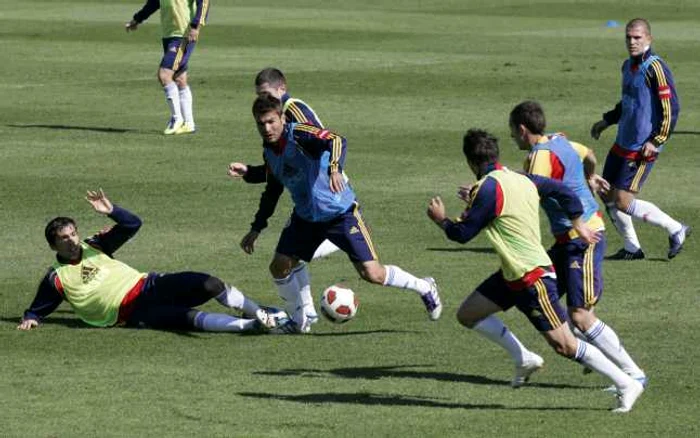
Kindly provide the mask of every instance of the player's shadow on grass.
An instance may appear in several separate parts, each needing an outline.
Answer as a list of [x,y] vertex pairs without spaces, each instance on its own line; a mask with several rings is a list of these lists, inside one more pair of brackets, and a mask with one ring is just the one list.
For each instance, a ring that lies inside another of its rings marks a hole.
[[[383,378],[402,378],[427,379],[455,383],[465,383],[481,385],[510,386],[510,381],[492,379],[484,376],[430,371],[407,370],[404,368],[424,368],[432,365],[398,365],[396,366],[372,367],[356,367],[338,368],[326,370],[320,369],[285,369],[277,371],[262,371],[252,373],[257,375],[276,376],[285,376],[320,377],[326,378],[330,375],[341,378],[377,380]],[[529,382],[527,386],[540,388],[569,389],[584,389],[588,387],[566,384]]]
[[326,333],[314,333],[314,332],[304,335],[305,337],[309,336],[314,337],[332,337],[353,336],[362,335],[394,333],[419,333],[418,331],[404,330],[382,329],[377,330],[357,331],[339,332],[335,331]]
[[674,131],[673,134],[676,135],[700,135],[700,131]]
[[[63,317],[57,317],[48,317],[42,321],[40,325],[52,325],[50,324],[60,325],[68,328],[81,329],[91,329],[95,328],[88,325],[83,322],[79,319],[75,318]],[[10,318],[9,316],[0,318],[4,322],[20,324],[21,317]]]
[[467,247],[442,247],[440,248],[432,247],[427,249],[428,251],[441,252],[462,252],[485,253],[495,253],[495,249],[488,247],[479,247],[475,248]]
[[474,410],[527,410],[558,411],[603,410],[602,408],[594,409],[589,408],[554,406],[514,406],[510,407],[502,404],[451,403],[435,398],[422,398],[405,396],[367,393],[317,393],[294,395],[263,393],[241,392],[237,394],[244,397],[287,401],[307,404],[312,403],[330,403],[353,404],[372,406],[403,406]]
[[107,133],[119,133],[140,132],[135,129],[122,128],[102,127],[74,126],[76,125],[46,124],[8,124],[9,127],[22,128],[37,128],[57,130],[77,130]]
[[[653,262],[662,262],[667,263],[671,261],[667,259],[659,257],[647,257],[643,260]],[[609,258],[612,256],[607,256],[603,259],[607,262],[611,262],[615,263],[620,262],[629,262],[629,260],[613,259]]]
[[[59,325],[71,329],[105,330],[101,327],[94,327],[89,325],[77,318],[54,316],[50,316],[41,321],[40,326],[44,326]],[[179,336],[194,338],[202,338],[201,332],[188,331],[182,330],[158,330],[165,332],[172,333]],[[8,317],[1,317],[0,321],[11,323],[19,324],[21,317],[12,318]],[[127,330],[142,330],[142,328],[134,327],[118,327]],[[66,311],[65,311],[62,313],[71,313]],[[149,328],[148,330],[157,330]],[[61,313],[60,309],[57,313]]]

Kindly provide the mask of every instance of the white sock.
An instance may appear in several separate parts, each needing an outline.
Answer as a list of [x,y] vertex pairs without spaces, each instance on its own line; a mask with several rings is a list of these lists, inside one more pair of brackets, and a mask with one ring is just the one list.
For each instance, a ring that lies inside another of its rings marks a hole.
[[310,277],[307,264],[302,262],[294,269],[293,274],[299,293],[299,298],[305,313],[308,316],[318,316],[315,309],[310,284]]
[[400,288],[413,290],[421,295],[425,295],[431,291],[431,284],[425,280],[418,278],[396,266],[392,265],[385,265],[386,274],[384,282],[384,286],[390,286]]
[[243,310],[244,313],[250,315],[254,315],[259,308],[258,304],[254,301],[246,297],[243,293],[233,286],[229,285],[225,285],[225,289],[216,299],[219,303],[226,307]]
[[517,365],[522,365],[524,358],[528,355],[529,351],[524,346],[517,338],[503,323],[497,316],[490,315],[474,326],[473,329],[488,339],[496,343],[506,350]]
[[193,109],[193,99],[190,87],[186,86],[187,87],[179,89],[179,95],[181,112],[185,122],[194,126]]
[[240,332],[250,330],[256,328],[256,320],[236,318],[236,317],[226,314],[202,312],[201,311],[196,314],[194,321],[195,327],[200,329],[200,330],[212,332]]
[[295,322],[299,328],[305,327],[306,318],[301,299],[299,285],[298,281],[296,279],[296,272],[292,271],[287,277],[280,279],[273,279],[278,289],[278,295],[284,302],[284,309],[289,316]]
[[171,82],[163,87],[165,93],[166,101],[171,113],[171,117],[177,120],[182,120],[181,108],[178,88],[175,82]]
[[682,229],[682,224],[678,222],[665,213],[654,204],[645,200],[634,199],[630,204],[627,210],[628,214],[637,219],[665,229],[668,233],[670,235],[674,234]]
[[312,259],[316,259],[324,257],[333,253],[340,250],[340,248],[334,244],[329,240],[324,240],[321,244],[316,250],[312,258]]
[[585,333],[589,343],[595,346],[617,365],[627,374],[634,378],[646,377],[644,373],[636,364],[623,347],[619,339],[614,330],[598,319]]
[[624,240],[624,249],[633,253],[639,250],[641,246],[637,236],[631,216],[626,213],[619,210],[612,204],[607,204],[606,207],[610,218],[618,232]]
[[574,360],[599,373],[611,379],[616,387],[620,389],[624,388],[630,385],[634,380],[611,361],[597,348],[593,345],[577,339],[577,351]]

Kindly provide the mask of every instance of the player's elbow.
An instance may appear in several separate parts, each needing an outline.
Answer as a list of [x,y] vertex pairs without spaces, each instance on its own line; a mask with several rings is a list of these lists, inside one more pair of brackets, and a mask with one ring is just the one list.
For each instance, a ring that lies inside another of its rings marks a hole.
[[455,232],[448,232],[447,235],[448,239],[455,242],[462,244],[466,243],[470,240],[468,236],[461,233]]
[[137,217],[135,218],[134,219],[131,227],[136,233],[142,227],[143,223],[141,219]]

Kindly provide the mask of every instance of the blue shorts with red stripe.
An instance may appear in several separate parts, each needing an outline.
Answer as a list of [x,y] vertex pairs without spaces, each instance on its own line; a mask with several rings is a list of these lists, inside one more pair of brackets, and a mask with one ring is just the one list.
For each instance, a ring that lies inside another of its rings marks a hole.
[[625,150],[617,145],[614,145],[607,155],[602,176],[615,188],[632,192],[639,192],[651,171],[654,165],[656,157],[652,157],[649,159],[642,157],[640,153]]
[[606,249],[606,241],[604,233],[600,233],[602,239],[597,243],[588,245],[578,238],[565,243],[557,243],[549,250],[549,254],[554,264],[556,272],[559,292],[560,296],[566,295],[567,306],[571,308],[589,308],[597,304],[603,294],[603,262]]
[[164,54],[160,66],[162,68],[169,69],[178,72],[186,72],[189,58],[194,50],[196,43],[188,41],[188,39],[180,37],[162,38]]
[[544,332],[556,329],[567,321],[567,311],[558,303],[559,297],[556,279],[548,276],[540,277],[530,286],[516,291],[511,289],[506,282],[500,269],[479,285],[476,290],[481,294],[505,311],[515,306],[524,314],[538,331]]
[[153,273],[149,274],[139,296],[134,300],[132,313],[126,321],[126,325],[136,327],[147,327],[157,329],[189,329],[193,328],[192,316],[193,308],[203,304],[212,298],[205,285],[212,278],[209,274],[196,272],[180,272],[168,274],[159,274]]
[[328,239],[346,253],[353,263],[377,260],[377,256],[371,238],[370,231],[363,218],[359,205],[355,202],[347,211],[332,220],[324,222],[309,222],[302,219],[294,213],[281,234],[277,247],[275,252],[306,261],[311,260],[315,251],[324,240]]

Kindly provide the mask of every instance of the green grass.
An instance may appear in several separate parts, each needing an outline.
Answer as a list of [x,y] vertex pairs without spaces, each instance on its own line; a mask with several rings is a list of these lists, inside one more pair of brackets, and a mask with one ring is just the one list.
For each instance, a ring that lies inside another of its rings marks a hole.
[[[167,118],[162,92],[154,77],[160,56],[158,15],[132,35],[122,28],[141,3],[91,0],[0,2],[0,29],[4,62],[0,64],[0,200],[4,247],[0,260],[0,436],[698,436],[698,361],[699,249],[693,237],[679,258],[667,263],[665,233],[646,225],[637,226],[649,260],[632,263],[605,263],[606,290],[598,314],[617,331],[652,381],[632,413],[618,417],[605,411],[614,401],[599,389],[608,382],[597,376],[582,376],[577,365],[555,356],[519,312],[508,312],[502,319],[548,363],[529,388],[510,390],[511,365],[503,351],[459,326],[453,316],[462,299],[498,266],[484,236],[464,247],[448,242],[424,215],[428,198],[440,192],[455,216],[461,206],[453,194],[460,183],[473,181],[461,155],[461,136],[468,127],[484,127],[500,137],[504,163],[517,169],[523,158],[509,138],[506,115],[516,103],[530,97],[543,102],[551,128],[594,147],[601,163],[615,134],[612,128],[596,143],[587,136],[591,124],[619,98],[619,66],[625,56],[622,28],[605,28],[605,22],[644,15],[652,21],[657,50],[672,66],[681,96],[682,112],[677,130],[644,189],[643,197],[694,226],[698,210],[700,116],[697,47],[700,7],[693,1],[460,1],[456,0],[259,2],[222,0],[213,3],[210,22],[192,59],[191,74],[199,132],[195,136],[167,138],[160,135]],[[252,256],[247,256],[236,246],[248,229],[262,187],[233,183],[224,176],[229,161],[260,162],[260,144],[250,112],[254,73],[271,64],[287,72],[292,93],[310,103],[327,125],[349,138],[348,171],[365,210],[382,261],[438,279],[447,309],[439,323],[430,323],[414,294],[362,284],[343,255],[334,255],[311,265],[315,295],[327,285],[343,280],[358,293],[362,304],[356,320],[341,327],[322,321],[309,336],[277,337],[86,328],[64,304],[36,331],[25,333],[14,329],[52,258],[41,233],[46,222],[56,215],[76,216],[85,235],[105,225],[82,198],[86,189],[103,187],[112,199],[139,214],[145,222],[139,236],[118,252],[120,259],[139,269],[161,271],[200,270],[219,275],[264,304],[278,301],[266,268],[291,205],[286,195]],[[609,232],[610,251],[618,249],[621,239]]]

